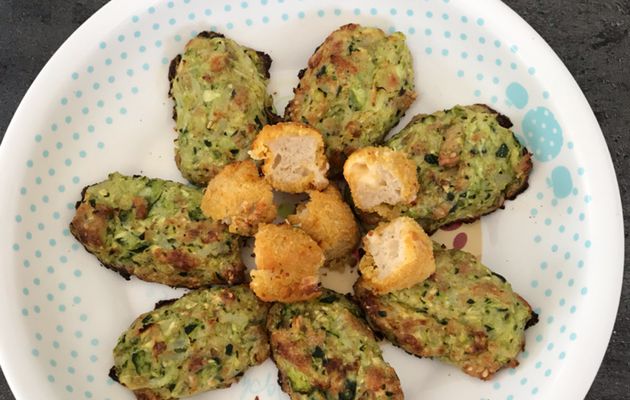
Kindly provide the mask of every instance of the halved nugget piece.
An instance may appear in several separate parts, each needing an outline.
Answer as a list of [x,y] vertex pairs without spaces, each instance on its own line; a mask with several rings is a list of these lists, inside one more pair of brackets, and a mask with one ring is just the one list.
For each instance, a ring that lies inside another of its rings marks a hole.
[[288,221],[304,231],[315,240],[322,249],[328,263],[334,260],[340,260],[350,256],[359,243],[359,227],[350,207],[344,202],[338,189],[332,183],[323,192],[313,191],[308,192],[310,199],[304,204],[298,206],[296,214],[288,216]]
[[360,278],[355,285],[355,295],[366,313],[370,325],[393,343],[408,352],[421,357],[436,358],[459,367],[467,374],[487,381],[503,367],[517,367],[517,355],[525,348],[525,329],[537,322],[537,316],[526,301],[513,291],[509,283],[483,265],[473,255],[457,250],[447,250],[436,245],[434,252],[437,272],[423,282],[410,288],[383,295],[374,294],[366,284],[366,279]]
[[319,297],[309,301],[290,304],[276,304],[270,308],[267,325],[270,336],[272,356],[279,370],[279,382],[283,390],[294,400],[328,399],[399,400],[404,399],[399,380],[393,368],[383,360],[381,350],[374,336],[363,319],[361,311],[357,305],[344,296],[326,289]]
[[310,125],[323,134],[327,149],[327,153],[333,175],[340,173],[346,157],[358,148],[380,143],[391,128],[395,126],[415,99],[412,58],[403,34],[399,32],[388,35],[378,28],[365,27],[355,24],[348,24],[331,33],[310,58],[306,69],[299,72],[300,82],[294,90],[295,95],[285,109],[285,119]]
[[300,123],[285,122],[274,125],[268,125],[263,128],[252,144],[252,149],[249,153],[254,160],[265,160],[262,169],[265,176],[276,190],[291,193],[299,193],[311,190],[322,190],[329,184],[326,176],[329,166],[324,151],[324,142],[320,133],[316,130]]
[[259,224],[272,222],[277,214],[277,209],[273,202],[273,193],[271,185],[259,176],[258,169],[252,160],[229,164],[210,181],[205,191],[201,204],[201,208],[205,215],[215,220],[219,220],[229,225],[230,232],[245,236],[253,236],[258,229]]
[[204,186],[226,165],[234,161],[248,159],[247,151],[257,132],[266,124],[275,119],[272,98],[267,92],[271,58],[266,54],[243,46],[215,32],[202,32],[187,44],[183,55],[178,55],[171,63],[169,74],[170,88],[169,94],[174,100],[174,116],[178,137],[176,141],[176,163],[185,178],[197,185]]
[[417,223],[413,219],[406,217],[400,217],[390,222],[381,224],[374,230],[367,233],[363,240],[363,246],[366,253],[359,262],[359,268],[366,286],[378,294],[382,294],[411,287],[425,280],[434,273],[436,268],[433,252],[433,244],[431,240]]
[[416,198],[419,189],[415,163],[405,153],[384,147],[365,147],[355,152],[349,157],[344,166],[344,176],[348,184],[355,207],[365,212],[377,212],[383,215],[389,215],[392,206],[412,203]]
[[470,222],[501,207],[506,199],[513,199],[527,188],[528,176],[532,168],[531,155],[519,142],[510,129],[512,125],[509,119],[484,105],[457,106],[449,110],[437,112],[433,114],[416,116],[409,125],[388,141],[387,146],[406,153],[417,165],[420,188],[416,202],[412,205],[397,208],[394,213],[407,215],[417,220],[430,235],[440,227],[455,222]]
[[105,266],[119,273],[127,279],[132,275],[140,279],[178,287],[195,288],[216,284],[235,284],[243,281],[245,268],[240,258],[239,237],[229,233],[226,226],[204,216],[200,208],[202,193],[200,189],[174,182],[138,176],[131,177],[113,173],[104,181],[85,188],[69,229],[77,240]]
[[209,390],[228,387],[242,376],[249,367],[262,363],[269,357],[269,345],[265,325],[268,308],[266,304],[258,300],[246,285],[230,287],[216,287],[191,292],[178,299],[158,303],[153,311],[140,315],[120,337],[114,351],[114,365],[110,372],[110,376],[135,393],[138,399],[151,400],[168,400],[191,396]]
[[256,268],[250,272],[252,280],[250,286],[256,295],[264,301],[291,302],[312,299],[320,294],[319,271],[324,262],[324,252],[312,238],[303,231],[287,224],[277,225],[262,225],[256,234],[254,248]]

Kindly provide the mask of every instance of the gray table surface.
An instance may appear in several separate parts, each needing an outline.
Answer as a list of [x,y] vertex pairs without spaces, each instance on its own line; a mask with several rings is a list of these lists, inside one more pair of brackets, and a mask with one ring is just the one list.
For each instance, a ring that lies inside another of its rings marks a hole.
[[[611,153],[619,181],[624,210],[624,224],[627,232],[630,207],[630,176],[621,172],[629,170],[630,127],[630,0],[504,0],[542,35],[565,63],[584,91],[601,125]],[[52,54],[77,27],[107,1],[101,0],[0,0],[0,139],[3,137],[10,120],[19,102],[37,74]],[[623,291],[615,328],[602,365],[586,399],[617,400],[630,399],[630,273],[626,270],[624,276]],[[2,373],[0,375],[0,400],[14,400]],[[628,240],[626,240],[626,266],[630,255]]]

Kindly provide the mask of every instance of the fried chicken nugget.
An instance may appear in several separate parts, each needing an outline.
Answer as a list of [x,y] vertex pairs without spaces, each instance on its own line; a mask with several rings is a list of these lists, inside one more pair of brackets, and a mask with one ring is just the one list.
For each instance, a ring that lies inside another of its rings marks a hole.
[[394,151],[388,148],[380,147],[366,147],[356,151],[349,157],[344,166],[344,176],[349,185],[353,201],[356,207],[363,211],[375,212],[386,215],[392,206],[412,203],[416,198],[419,188],[416,172],[416,164],[402,152]]
[[252,149],[249,153],[254,160],[265,160],[262,169],[266,178],[276,190],[291,193],[301,193],[310,190],[322,190],[329,184],[326,175],[329,165],[324,152],[324,142],[320,132],[303,124],[291,122],[286,122],[273,125],[268,125],[264,127],[255,139],[252,145]]
[[303,231],[287,224],[277,225],[268,224],[262,225],[255,236],[255,244],[254,248],[256,269],[251,271],[251,280],[250,287],[261,300],[269,302],[275,301],[285,303],[309,300],[316,297],[320,294],[319,271],[325,260],[323,251],[313,239]]
[[290,223],[302,229],[314,239],[323,250],[327,262],[334,260],[339,260],[349,256],[357,246],[360,240],[359,227],[349,206],[344,202],[338,189],[333,185],[329,185],[323,192],[309,191],[310,200],[306,203],[299,206],[296,213],[287,217]]
[[268,223],[274,220],[277,214],[277,209],[273,202],[273,195],[272,188],[269,183],[259,176],[257,167],[253,161],[240,161],[228,165],[210,181],[205,191],[201,204],[201,208],[204,214],[213,219],[222,221],[229,225],[230,232],[245,236],[253,236],[258,229],[259,224]]
[[436,266],[433,251],[433,244],[430,238],[414,220],[408,217],[400,217],[390,222],[379,225],[375,230],[368,232],[363,241],[364,248],[366,253],[359,263],[359,268],[367,287],[377,294],[383,294],[411,287],[425,280],[435,272]]

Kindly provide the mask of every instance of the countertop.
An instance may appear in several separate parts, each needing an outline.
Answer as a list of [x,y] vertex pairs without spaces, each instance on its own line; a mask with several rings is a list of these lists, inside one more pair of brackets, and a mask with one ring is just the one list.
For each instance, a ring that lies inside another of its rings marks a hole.
[[[630,208],[630,175],[622,173],[629,170],[630,131],[630,0],[504,0],[537,30],[558,54],[572,73],[585,93],[600,123],[610,150],[619,182],[624,211],[624,223],[626,231],[626,266],[630,256],[627,237]],[[101,0],[2,0],[0,6],[0,138],[4,136],[8,124],[19,102],[37,74],[53,53],[74,30],[107,1]],[[590,400],[617,400],[630,398],[630,274],[626,268],[620,305],[613,334],[601,368],[586,398]],[[0,400],[15,399],[0,373]]]

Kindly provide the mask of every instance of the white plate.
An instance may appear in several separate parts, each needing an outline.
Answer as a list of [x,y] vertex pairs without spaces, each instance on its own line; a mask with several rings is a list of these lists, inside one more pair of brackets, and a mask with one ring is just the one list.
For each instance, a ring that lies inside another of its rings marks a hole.
[[[0,344],[0,362],[17,399],[131,399],[132,395],[106,377],[112,361],[111,350],[119,333],[140,313],[149,309],[155,300],[174,296],[172,290],[134,280],[127,282],[102,267],[69,236],[67,227],[82,186],[103,179],[110,170],[181,180],[173,161],[171,104],[167,97],[167,63],[198,30],[216,29],[248,46],[268,52],[274,60],[271,75],[278,110],[282,110],[297,80],[296,73],[327,34],[342,24],[353,22],[406,32],[414,57],[419,97],[401,126],[415,113],[432,111],[459,103],[486,102],[514,119],[516,131],[536,157],[530,188],[516,200],[482,221],[483,260],[506,278],[540,312],[540,323],[527,332],[527,351],[520,356],[521,367],[499,373],[492,382],[481,382],[439,362],[414,358],[386,344],[385,357],[396,367],[408,399],[574,399],[584,397],[603,357],[619,302],[623,264],[623,234],[621,204],[613,168],[601,131],[580,89],[555,54],[527,24],[497,0],[351,1],[248,0],[233,2],[179,0],[172,2],[113,0],[73,34],[44,68],[18,108],[0,150],[2,228],[3,262]],[[283,399],[271,361],[249,371],[237,386],[199,396],[205,399]]]

